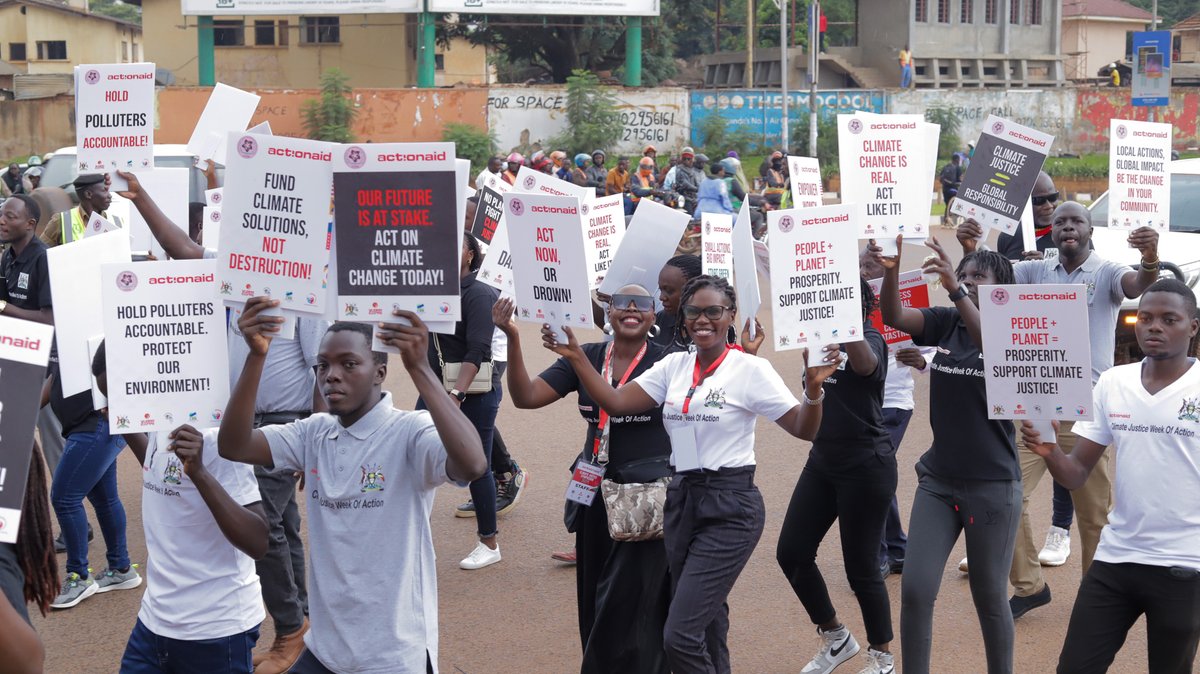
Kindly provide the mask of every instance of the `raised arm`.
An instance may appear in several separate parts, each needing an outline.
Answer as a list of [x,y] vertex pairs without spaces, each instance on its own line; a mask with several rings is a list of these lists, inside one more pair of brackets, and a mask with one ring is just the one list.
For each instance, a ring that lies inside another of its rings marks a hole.
[[[980,313],[975,303],[961,285],[948,256],[936,238],[930,237],[925,244],[934,251],[937,256],[928,260],[923,265],[923,273],[937,273],[943,285],[951,297],[957,297],[953,303],[958,310],[974,345],[982,351],[982,337]],[[977,287],[982,278],[971,279],[972,287]]]
[[205,467],[203,457],[204,440],[200,432],[187,424],[171,432],[167,451],[175,453],[182,463],[184,472],[192,481],[212,514],[222,533],[231,544],[255,560],[263,559],[267,551],[269,533],[265,512],[260,502],[243,506],[237,503],[220,483]]
[[117,194],[131,201],[145,220],[152,234],[170,257],[174,259],[201,259],[204,254],[204,248],[190,239],[186,229],[182,229],[175,225],[161,210],[140,184],[134,174],[118,171],[118,175],[128,181],[128,189]]
[[1136,272],[1131,271],[1124,274],[1121,280],[1121,286],[1126,298],[1132,299],[1138,297],[1159,278],[1160,262],[1157,247],[1159,236],[1157,231],[1149,227],[1141,227],[1129,234],[1128,241],[1130,247],[1137,248],[1141,253],[1141,263]]
[[266,308],[279,306],[279,301],[262,296],[251,298],[246,304],[238,324],[250,350],[238,380],[235,384],[221,424],[218,439],[219,455],[228,460],[268,467],[273,467],[273,460],[268,441],[261,431],[253,427],[256,397],[267,353],[274,334],[279,332],[284,319],[278,316],[268,316],[261,313]]
[[924,333],[924,316],[920,310],[902,306],[899,290],[899,269],[902,251],[903,236],[897,236],[897,254],[893,256],[884,256],[880,247],[876,245],[874,239],[869,242],[868,250],[884,269],[879,298],[881,316],[885,324],[910,335],[919,336]]
[[493,307],[493,322],[507,336],[507,368],[506,373],[510,398],[518,409],[539,409],[559,400],[561,396],[540,377],[532,378],[528,375],[521,350],[519,333],[513,320],[514,301],[510,298],[500,298]]
[[456,399],[449,396],[429,365],[427,356],[429,335],[428,328],[414,312],[395,310],[392,314],[409,323],[379,323],[379,338],[382,343],[399,349],[403,363],[427,408],[447,453],[446,471],[448,476],[455,481],[470,482],[482,476],[488,469],[479,434],[471,422],[460,410]]
[[547,325],[542,328],[544,346],[555,353],[566,358],[576,372],[582,386],[597,404],[612,416],[636,414],[660,405],[635,382],[630,382],[618,389],[614,388],[587,360],[570,327],[563,326],[569,340],[567,345],[559,343],[553,331]]
[[[813,441],[820,427],[823,416],[823,402],[824,396],[823,383],[837,368],[840,358],[840,348],[835,345],[827,345],[822,350],[823,356],[820,363],[806,369],[804,397],[800,405],[795,406],[776,421],[777,425],[794,437],[807,441]],[[810,356],[806,352],[805,359]]]
[[[1078,489],[1085,483],[1095,465],[1097,464],[1106,448],[1093,441],[1083,437],[1077,437],[1075,447],[1070,454],[1065,454],[1057,443],[1044,443],[1039,433],[1029,421],[1022,421],[1020,430],[1026,447],[1043,458],[1049,471],[1060,485],[1070,490]],[[1054,431],[1059,433],[1059,422],[1051,421]]]

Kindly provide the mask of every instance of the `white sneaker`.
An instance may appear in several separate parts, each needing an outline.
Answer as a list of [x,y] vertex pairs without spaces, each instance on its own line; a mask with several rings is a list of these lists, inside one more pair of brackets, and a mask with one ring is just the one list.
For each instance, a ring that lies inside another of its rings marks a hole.
[[498,546],[494,549],[490,548],[480,541],[473,551],[465,558],[460,563],[460,568],[466,570],[477,570],[491,565],[501,561],[501,555]]
[[965,574],[969,573],[968,558],[964,557],[960,562],[958,566],[959,571]]
[[856,655],[861,648],[847,628],[843,627],[828,632],[818,628],[817,632],[822,640],[821,648],[814,658],[801,670],[802,674],[827,674]]
[[877,651],[872,648],[868,648],[867,652],[868,662],[867,666],[860,670],[859,674],[895,674],[894,661],[894,656],[888,652]]
[[1070,533],[1068,529],[1051,526],[1047,534],[1044,545],[1038,555],[1039,562],[1042,566],[1055,567],[1063,565],[1066,561],[1070,554]]

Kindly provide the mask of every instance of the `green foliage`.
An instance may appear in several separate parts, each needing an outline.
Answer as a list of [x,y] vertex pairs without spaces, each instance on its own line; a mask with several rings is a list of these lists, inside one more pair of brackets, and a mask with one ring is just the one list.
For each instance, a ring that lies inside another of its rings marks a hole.
[[961,151],[964,147],[960,134],[961,126],[961,121],[954,113],[952,109],[943,107],[933,107],[926,110],[925,117],[927,122],[939,124],[940,128],[938,147],[938,158],[944,158],[948,161],[950,156],[955,152]]
[[308,139],[344,143],[354,141],[351,126],[357,114],[357,109],[351,98],[352,90],[349,84],[349,77],[338,68],[331,68],[323,73],[321,80],[321,96],[319,100],[311,99],[305,102],[302,108],[302,115]]
[[598,77],[593,73],[577,69],[567,80],[566,108],[567,126],[563,133],[550,141],[548,146],[570,148],[575,152],[581,151],[590,152],[592,148],[607,148],[616,143],[623,131],[620,115],[616,108],[616,98],[610,91],[600,85]]
[[[1159,26],[1160,30],[1168,29],[1176,23],[1185,19],[1200,11],[1200,7],[1196,4],[1195,0],[1157,0],[1159,16],[1161,20]],[[1151,12],[1153,0],[1129,0],[1131,4]]]
[[[818,115],[816,156],[819,162],[822,179],[838,173],[839,163],[838,135],[836,117],[832,116],[822,117]],[[810,116],[806,112],[798,122],[792,121],[791,126],[792,148],[802,156],[811,156],[809,151]]]
[[1107,154],[1093,154],[1080,157],[1049,157],[1042,168],[1054,178],[1107,178],[1109,169],[1109,158]]
[[482,130],[470,124],[453,122],[446,125],[443,131],[442,141],[455,143],[456,155],[461,158],[470,159],[472,168],[472,175],[476,174],[485,167],[489,158],[494,154],[495,146],[494,134],[489,130]]
[[141,25],[142,21],[142,7],[126,3],[119,0],[90,0],[89,5],[90,12]]
[[726,119],[720,114],[713,112],[705,117],[700,123],[698,129],[700,141],[699,145],[702,152],[712,158],[724,157],[731,150],[735,150],[741,155],[745,155],[760,144],[761,140],[755,133],[747,129],[731,129]]

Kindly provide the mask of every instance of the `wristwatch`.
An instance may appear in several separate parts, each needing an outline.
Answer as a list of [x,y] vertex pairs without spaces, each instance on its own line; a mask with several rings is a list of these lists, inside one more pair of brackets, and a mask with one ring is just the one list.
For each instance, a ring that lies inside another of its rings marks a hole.
[[455,398],[461,403],[465,401],[467,394],[455,388],[449,391],[450,395]]
[[948,294],[949,299],[953,302],[956,302],[968,296],[968,292],[965,287],[960,285],[957,289],[953,291]]

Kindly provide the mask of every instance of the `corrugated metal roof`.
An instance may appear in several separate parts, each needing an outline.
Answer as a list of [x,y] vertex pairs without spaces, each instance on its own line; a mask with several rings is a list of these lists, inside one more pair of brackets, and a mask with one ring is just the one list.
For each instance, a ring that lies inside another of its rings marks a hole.
[[74,94],[74,78],[72,74],[19,74],[14,76],[14,98],[18,100],[48,98],[63,94]]
[[1200,12],[1182,20],[1170,29],[1172,30],[1200,30]]
[[1152,15],[1149,11],[1135,6],[1123,0],[1063,0],[1063,17],[1084,16],[1102,18],[1124,18],[1135,20],[1151,21]]

